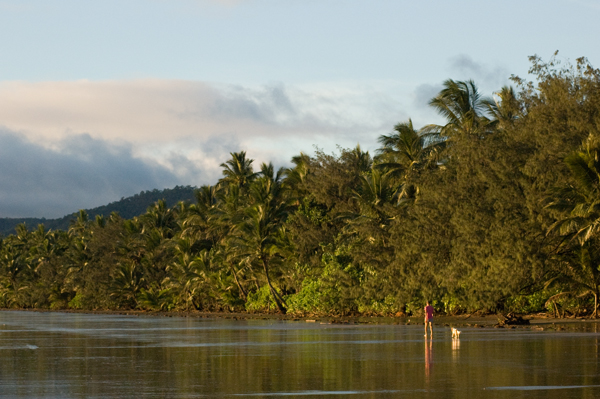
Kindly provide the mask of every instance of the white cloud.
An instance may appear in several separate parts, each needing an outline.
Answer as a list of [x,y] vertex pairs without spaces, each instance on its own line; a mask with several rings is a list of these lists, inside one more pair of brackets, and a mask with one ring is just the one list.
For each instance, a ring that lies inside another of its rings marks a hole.
[[[45,196],[52,205],[44,206],[38,201],[32,201],[33,206],[25,206],[26,188],[33,190],[41,181],[25,169],[4,168],[8,176],[5,184],[0,184],[0,190],[17,199],[14,203],[7,197],[0,198],[0,215],[38,216],[41,211],[31,211],[37,206],[46,217],[100,205],[143,190],[184,185],[214,184],[221,174],[220,164],[229,158],[229,152],[244,150],[258,164],[271,161],[280,167],[301,151],[311,153],[315,145],[332,152],[337,144],[348,147],[361,143],[366,150],[374,146],[379,135],[390,131],[395,123],[406,118],[399,102],[386,83],[369,85],[331,84],[316,84],[301,86],[274,84],[259,86],[219,85],[193,81],[146,79],[128,81],[0,82],[0,126],[4,126],[4,140],[20,142],[10,154],[21,154],[22,163],[49,172],[48,182],[53,189]],[[94,185],[81,185],[82,191],[71,192],[75,181],[101,180],[102,196],[94,191]],[[16,190],[15,181],[31,182],[23,185],[23,190]],[[70,172],[74,179],[64,179]]]
[[[256,87],[227,85],[215,85],[194,81],[145,79],[132,81],[23,82],[0,82],[0,124],[49,146],[57,140],[73,134],[86,133],[95,138],[133,144],[135,155],[166,157],[165,150],[190,153],[212,147],[217,143],[227,143],[228,151],[234,144],[247,145],[251,151],[254,141],[261,138],[283,143],[300,139],[312,145],[319,144],[322,139],[339,139],[338,143],[344,145],[349,142],[388,130],[398,120],[399,104],[383,90],[346,86],[314,85],[310,87],[288,86],[277,84]],[[295,149],[285,147],[290,157]]]

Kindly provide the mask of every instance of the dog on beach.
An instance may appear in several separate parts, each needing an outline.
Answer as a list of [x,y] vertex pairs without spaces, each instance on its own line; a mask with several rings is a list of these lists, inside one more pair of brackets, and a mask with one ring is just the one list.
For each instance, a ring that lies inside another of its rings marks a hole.
[[454,338],[458,339],[460,335],[461,331],[460,331],[455,328],[451,328],[452,332],[452,338]]

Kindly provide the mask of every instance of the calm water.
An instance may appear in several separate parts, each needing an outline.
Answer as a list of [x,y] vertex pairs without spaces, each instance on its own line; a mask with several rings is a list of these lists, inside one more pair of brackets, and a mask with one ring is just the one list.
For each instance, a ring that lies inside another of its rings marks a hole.
[[239,397],[414,398],[600,398],[600,334],[595,332],[545,332],[464,328],[460,341],[452,341],[448,328],[437,327],[433,340],[424,340],[422,326],[376,325],[328,325],[293,321],[200,319],[20,312],[0,312],[0,398],[172,398]]

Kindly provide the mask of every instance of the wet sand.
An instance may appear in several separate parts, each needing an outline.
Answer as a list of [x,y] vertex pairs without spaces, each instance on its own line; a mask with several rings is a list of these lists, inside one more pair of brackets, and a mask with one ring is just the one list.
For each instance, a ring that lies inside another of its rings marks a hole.
[[[178,311],[160,312],[133,310],[71,310],[21,309],[0,309],[4,311],[21,311],[63,313],[71,313],[139,316],[172,317],[207,318],[241,320],[284,320],[322,324],[386,324],[409,325],[424,325],[422,316],[404,316],[400,317],[380,316],[338,316],[311,314],[292,314],[231,312],[204,312],[192,311],[186,312]],[[486,329],[495,328],[500,330],[525,329],[539,331],[595,331],[600,329],[600,320],[588,317],[576,317],[556,318],[543,314],[521,315],[530,324],[518,325],[501,325],[502,315],[489,314],[491,315],[460,315],[452,316],[442,315],[434,317],[433,327],[453,327],[457,328],[470,327]]]

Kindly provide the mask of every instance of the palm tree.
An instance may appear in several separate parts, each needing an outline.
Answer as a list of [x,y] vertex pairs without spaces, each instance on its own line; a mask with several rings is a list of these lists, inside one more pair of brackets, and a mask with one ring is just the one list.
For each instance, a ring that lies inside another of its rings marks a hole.
[[168,208],[165,200],[160,200],[148,208],[146,213],[139,218],[142,223],[142,234],[150,234],[154,231],[158,232],[162,239],[169,239],[173,237],[174,231],[178,228],[177,221],[177,215],[175,210]]
[[[248,201],[247,195],[243,194],[248,190],[247,182],[252,181],[259,175],[252,171],[250,165],[252,161],[241,161],[245,156],[243,152],[239,154],[232,154],[233,158],[228,165],[222,164],[226,168],[224,172],[228,177],[224,178],[215,186],[202,186],[196,193],[197,204],[191,207],[189,212],[182,224],[182,238],[191,238],[195,240],[194,246],[199,250],[206,250],[209,257],[217,274],[222,277],[219,281],[224,282],[228,278],[224,275],[229,275],[235,283],[238,289],[238,297],[246,301],[248,292],[243,280],[247,265],[239,254],[239,249],[228,241],[236,223],[242,218],[243,211]],[[220,292],[221,296],[226,295],[235,302],[234,293],[226,284],[221,284],[227,292]],[[232,173],[232,171],[240,172],[243,168],[233,166],[246,164],[246,173]],[[253,177],[245,180],[237,175],[245,175]]]
[[310,157],[304,153],[300,153],[300,155],[294,156],[291,161],[294,166],[293,168],[289,168],[285,170],[285,183],[290,191],[291,195],[298,199],[302,197],[307,192],[304,186],[306,179],[310,172]]
[[218,233],[219,229],[218,218],[218,210],[220,203],[219,194],[220,186],[211,186],[205,185],[195,191],[197,203],[188,207],[186,214],[181,216],[181,236],[184,238],[191,238],[195,241],[194,245],[210,250],[219,240]]
[[287,216],[292,208],[291,203],[282,181],[283,168],[275,172],[272,164],[262,164],[261,169],[261,175],[250,187],[249,192],[251,199],[251,204],[245,210],[239,221],[235,226],[235,233],[231,243],[252,263],[256,262],[262,266],[267,284],[277,308],[283,313],[287,311],[285,301],[282,296],[273,285],[271,279],[271,266],[281,261],[283,249],[281,245],[280,234]]
[[349,165],[353,168],[353,171],[359,175],[363,173],[367,172],[371,169],[373,161],[368,151],[362,151],[362,150],[359,144],[355,148],[342,154],[342,158],[349,161]]
[[493,126],[501,129],[505,129],[513,124],[519,117],[521,113],[521,106],[513,87],[504,86],[501,90],[495,93],[499,99],[494,98],[493,100],[488,99],[483,101],[486,105],[490,114],[492,115],[491,122]]
[[218,191],[219,187],[217,186],[204,185],[194,192],[197,202],[197,206],[200,212],[205,213],[209,212],[213,209],[218,205]]
[[175,260],[167,268],[168,276],[164,283],[173,291],[177,293],[180,301],[188,311],[192,307],[197,309],[201,306],[197,301],[199,295],[199,291],[207,281],[207,274],[209,270],[209,261],[204,250],[202,256],[196,256],[192,248],[193,244],[191,240],[187,239],[178,239],[175,245]]
[[389,135],[381,135],[378,140],[382,147],[378,151],[376,168],[381,170],[388,171],[391,177],[398,179],[403,185],[398,199],[414,197],[419,190],[412,182],[417,172],[428,165],[436,165],[446,144],[445,140],[441,139],[438,132],[430,130],[416,130],[411,119],[406,122],[400,123],[394,127],[395,132]]
[[231,159],[220,165],[223,169],[223,177],[221,181],[225,182],[225,183],[237,185],[240,189],[244,190],[257,176],[253,171],[252,165],[253,161],[252,159],[247,159],[245,150],[238,153],[230,153]]
[[170,288],[165,288],[161,289],[156,284],[151,286],[147,289],[142,288],[138,296],[138,305],[145,309],[156,310],[165,310],[170,311],[173,307],[173,295]]
[[[236,247],[229,245],[229,240],[236,225],[243,216],[243,213],[249,199],[242,192],[239,186],[235,185],[230,185],[219,191],[219,205],[215,211],[211,219],[211,224],[212,234],[215,238],[217,244],[215,253],[226,268],[230,269],[234,276],[237,275],[236,267],[240,262]],[[246,292],[243,288],[240,281],[235,277],[241,294],[245,296]]]
[[394,218],[390,209],[393,206],[397,206],[400,192],[399,188],[392,177],[392,171],[385,172],[373,167],[370,173],[366,173],[361,176],[360,185],[354,192],[353,198],[358,204],[358,212],[350,212],[339,216],[347,221],[346,225],[342,230],[344,234],[339,237],[353,241],[360,237],[366,239],[368,243],[375,243],[376,238],[383,238],[383,242],[388,240],[384,237],[389,237],[389,228]]
[[558,190],[549,198],[547,207],[559,212],[559,219],[550,227],[549,231],[558,231],[560,235],[578,240],[581,245],[593,238],[597,238],[600,231],[600,138],[590,135],[584,144],[581,150],[572,153],[563,159],[570,170],[573,181],[572,185]]
[[589,241],[583,245],[560,254],[557,264],[558,275],[548,281],[545,287],[558,283],[563,289],[557,294],[549,298],[546,303],[551,303],[562,297],[582,298],[590,295],[594,297],[594,306],[593,317],[597,319],[600,291],[600,248],[598,248],[598,243],[592,243]]
[[445,137],[452,139],[457,136],[472,137],[479,137],[489,131],[489,125],[490,121],[485,114],[489,109],[487,105],[491,101],[482,97],[473,81],[456,81],[449,79],[443,83],[444,89],[434,98],[430,100],[429,105],[436,109],[439,114],[445,117],[447,122],[444,126],[430,125],[424,129],[428,132],[436,132]]
[[354,191],[354,198],[360,202],[362,211],[366,211],[365,206],[370,208],[379,207],[386,203],[393,203],[398,194],[398,191],[393,182],[392,177],[392,171],[384,172],[374,167],[369,173],[365,173],[361,177],[359,189]]
[[557,250],[559,258],[559,275],[578,291],[584,290],[581,295],[588,293],[593,295],[595,299],[594,317],[597,317],[598,298],[600,283],[600,250],[598,246],[600,242],[600,138],[594,135],[590,135],[580,150],[569,154],[564,160],[571,172],[572,182],[568,187],[558,189],[548,200],[547,208],[558,211],[558,220],[548,228],[548,233],[557,232],[563,238]]
[[111,296],[117,299],[118,302],[128,307],[137,307],[138,303],[138,295],[145,286],[145,281],[143,269],[139,263],[130,260],[117,264],[117,268],[112,280],[110,288]]
[[88,214],[85,210],[80,210],[77,215],[76,219],[70,223],[70,226],[68,230],[70,235],[76,236],[83,237],[84,234],[89,226],[90,222]]
[[0,264],[2,275],[0,281],[1,285],[0,296],[2,296],[2,301],[5,306],[10,306],[14,304],[22,305],[19,300],[21,290],[27,289],[26,280],[22,275],[26,273],[29,266],[21,249],[16,246],[4,243],[0,257]]

